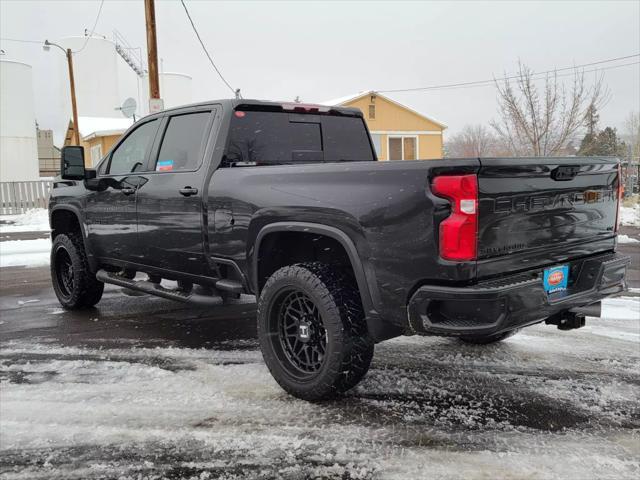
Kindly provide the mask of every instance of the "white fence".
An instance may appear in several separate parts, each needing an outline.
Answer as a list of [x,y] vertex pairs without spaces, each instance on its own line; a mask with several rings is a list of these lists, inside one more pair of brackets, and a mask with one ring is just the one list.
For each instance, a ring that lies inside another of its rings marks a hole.
[[0,214],[18,214],[23,213],[30,209],[37,208],[47,208],[50,190],[53,183],[51,180],[43,180],[39,181],[0,182]]

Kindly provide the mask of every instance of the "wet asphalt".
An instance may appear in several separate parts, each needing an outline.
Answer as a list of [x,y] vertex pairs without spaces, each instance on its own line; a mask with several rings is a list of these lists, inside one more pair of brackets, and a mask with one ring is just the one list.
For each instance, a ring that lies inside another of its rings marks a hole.
[[[206,348],[221,341],[233,341],[239,339],[251,339],[256,337],[254,296],[246,296],[230,305],[225,305],[212,310],[200,309],[184,304],[147,295],[138,296],[117,286],[107,285],[102,299],[95,308],[79,311],[65,311],[60,308],[51,286],[49,267],[34,268],[10,267],[2,269],[0,312],[2,319],[0,334],[3,342],[38,337],[46,337],[66,346],[109,346],[126,342],[139,347],[157,345],[159,339],[166,340],[165,345],[188,348]],[[61,312],[52,315],[52,311]]]
[[[123,339],[134,340],[143,346],[147,338],[165,338],[169,345],[191,348],[206,347],[217,341],[255,338],[255,305],[253,296],[244,296],[240,301],[211,310],[195,308],[191,306],[146,295],[137,297],[128,296],[126,290],[113,286],[106,286],[104,297],[95,309],[77,312],[69,312],[56,316],[46,315],[47,311],[58,306],[52,289],[48,267],[40,268],[8,267],[0,271],[0,315],[5,321],[0,326],[0,334],[3,341],[46,335],[66,345],[80,345],[92,342],[91,337],[99,333],[102,340],[112,338],[116,341]],[[618,245],[618,251],[633,258],[627,274],[627,283],[633,289],[640,289],[640,243]],[[1,235],[0,241],[23,239],[47,238],[47,232],[27,232]],[[640,240],[640,229],[622,226],[621,233]],[[86,322],[99,316],[102,322]]]

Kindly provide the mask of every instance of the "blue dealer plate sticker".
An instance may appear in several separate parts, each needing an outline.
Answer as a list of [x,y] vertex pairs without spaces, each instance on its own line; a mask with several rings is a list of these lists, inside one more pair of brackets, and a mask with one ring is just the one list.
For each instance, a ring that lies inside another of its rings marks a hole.
[[561,265],[563,266],[552,267],[544,270],[543,282],[544,290],[548,293],[552,293],[562,291],[566,291],[568,284],[569,269],[568,265]]
[[159,160],[157,163],[156,167],[156,171],[172,171],[174,163],[173,160]]

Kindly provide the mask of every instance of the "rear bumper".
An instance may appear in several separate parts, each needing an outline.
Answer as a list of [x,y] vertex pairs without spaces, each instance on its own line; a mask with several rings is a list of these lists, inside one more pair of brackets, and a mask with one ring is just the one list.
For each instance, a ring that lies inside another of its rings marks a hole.
[[491,335],[536,323],[573,308],[586,306],[626,289],[624,277],[631,258],[613,253],[609,253],[566,263],[570,266],[570,284],[566,292],[549,295],[544,291],[542,279],[543,270],[539,269],[465,287],[447,287],[427,285],[420,287],[409,300],[407,311],[411,330],[415,333],[442,335]]

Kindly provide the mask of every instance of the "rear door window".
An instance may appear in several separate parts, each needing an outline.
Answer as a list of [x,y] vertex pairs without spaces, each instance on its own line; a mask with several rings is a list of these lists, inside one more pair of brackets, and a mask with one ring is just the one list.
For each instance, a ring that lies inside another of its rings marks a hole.
[[228,141],[223,161],[222,167],[239,166],[272,165],[345,161],[368,161],[375,160],[367,132],[362,118],[332,115],[295,114],[284,112],[248,111],[236,111],[232,118]]
[[206,139],[207,126],[212,112],[199,112],[174,116],[169,119],[154,169],[161,172],[172,171],[182,171],[197,170],[201,163]]

